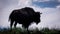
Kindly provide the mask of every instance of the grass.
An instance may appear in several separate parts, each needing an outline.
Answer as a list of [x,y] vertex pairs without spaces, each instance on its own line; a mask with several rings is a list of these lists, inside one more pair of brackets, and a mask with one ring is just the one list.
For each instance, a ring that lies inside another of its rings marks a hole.
[[[13,28],[12,31],[9,27],[8,29],[6,28],[1,29],[0,27],[0,34],[28,34],[27,31],[28,30],[23,30],[20,28]],[[60,30],[54,29],[44,28],[39,31],[38,29],[32,31],[28,31],[31,33],[29,34],[60,34]]]

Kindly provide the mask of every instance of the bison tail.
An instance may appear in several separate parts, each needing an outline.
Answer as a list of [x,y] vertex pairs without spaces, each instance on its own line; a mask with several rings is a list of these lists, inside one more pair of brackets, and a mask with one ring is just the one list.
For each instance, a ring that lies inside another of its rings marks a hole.
[[10,14],[8,21],[11,21],[11,16]]
[[8,22],[11,20],[9,16]]

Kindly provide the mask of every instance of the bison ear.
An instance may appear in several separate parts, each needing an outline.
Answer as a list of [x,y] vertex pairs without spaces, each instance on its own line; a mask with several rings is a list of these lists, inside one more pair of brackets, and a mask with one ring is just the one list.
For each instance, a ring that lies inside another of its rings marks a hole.
[[42,14],[41,12],[40,14]]

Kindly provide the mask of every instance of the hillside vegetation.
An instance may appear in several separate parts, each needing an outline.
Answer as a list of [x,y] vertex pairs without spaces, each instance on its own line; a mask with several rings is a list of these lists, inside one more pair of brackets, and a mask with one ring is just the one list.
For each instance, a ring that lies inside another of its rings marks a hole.
[[[9,27],[8,29],[6,28],[1,29],[0,27],[0,34],[28,34],[27,31],[28,30],[23,30],[20,28],[13,28],[12,31]],[[29,34],[60,34],[60,30],[54,29],[43,28],[43,29],[39,31],[38,29],[32,31],[28,31],[31,33]]]

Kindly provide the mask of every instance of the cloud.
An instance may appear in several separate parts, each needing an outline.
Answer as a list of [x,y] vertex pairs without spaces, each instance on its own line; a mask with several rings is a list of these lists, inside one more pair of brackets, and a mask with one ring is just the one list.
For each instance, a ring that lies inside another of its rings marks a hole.
[[9,25],[8,19],[9,15],[14,8],[16,8],[18,2],[15,0],[0,0],[0,26],[3,27],[8,27]]
[[41,2],[46,2],[51,0],[32,0],[34,1]]
[[60,5],[57,6],[55,7],[60,9]]
[[31,3],[32,0],[19,0],[18,7],[23,8],[21,7],[31,6],[32,5],[32,1]]
[[46,2],[53,1],[60,2],[60,0],[33,0],[34,2],[38,1],[36,2]]
[[52,0],[32,0],[35,2],[47,2]]
[[[45,9],[43,9],[43,11],[47,11],[42,14],[42,16],[41,16],[41,23],[39,25],[42,25],[40,27],[43,26],[43,27],[48,27],[51,28],[52,27],[52,28],[55,28],[56,25],[58,29],[58,24],[60,24],[59,19],[60,19],[59,13],[60,14],[60,10],[58,8],[45,8]],[[39,27],[39,26],[38,27]]]
[[57,1],[60,2],[60,0]]
[[44,8],[47,7],[52,8],[56,8],[56,6],[60,5],[60,2],[56,1],[58,0],[52,1],[51,0],[49,1],[39,2],[38,0],[37,1],[33,1],[33,4],[40,7]]

